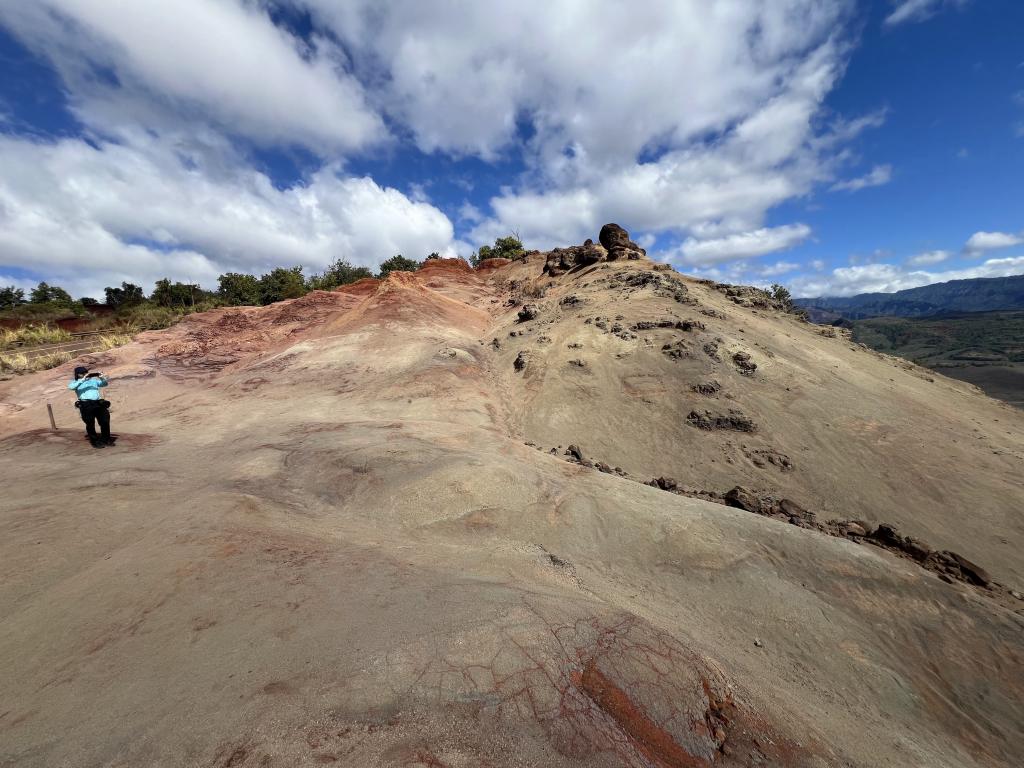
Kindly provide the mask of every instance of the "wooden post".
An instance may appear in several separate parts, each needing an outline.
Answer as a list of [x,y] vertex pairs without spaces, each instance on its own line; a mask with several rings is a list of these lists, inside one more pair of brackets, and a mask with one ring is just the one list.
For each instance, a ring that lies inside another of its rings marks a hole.
[[51,403],[47,403],[47,410],[52,431],[56,432],[57,429]]

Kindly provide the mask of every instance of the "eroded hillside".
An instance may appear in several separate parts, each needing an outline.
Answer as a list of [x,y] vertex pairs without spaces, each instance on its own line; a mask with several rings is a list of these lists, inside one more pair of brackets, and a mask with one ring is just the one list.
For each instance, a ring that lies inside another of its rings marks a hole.
[[[1024,416],[960,384],[822,333],[751,294],[693,281],[651,262],[623,238],[471,269],[452,260],[263,308],[224,309],[198,315],[91,362],[110,374],[117,448],[94,452],[82,438],[59,369],[1,385],[0,460],[10,483],[0,511],[0,765],[397,766],[1014,765],[1023,748],[1022,529]],[[46,401],[56,403],[60,431],[44,430]]]

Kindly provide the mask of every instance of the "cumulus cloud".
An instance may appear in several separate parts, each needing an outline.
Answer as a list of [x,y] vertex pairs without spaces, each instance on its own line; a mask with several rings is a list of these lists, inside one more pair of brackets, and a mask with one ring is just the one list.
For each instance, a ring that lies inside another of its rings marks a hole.
[[802,223],[771,228],[765,228],[709,240],[698,240],[690,237],[678,248],[677,253],[680,260],[686,264],[705,266],[726,261],[760,256],[794,247],[808,238],[812,230]]
[[67,140],[45,143],[0,136],[0,249],[6,266],[29,270],[82,295],[102,295],[102,287],[126,280],[149,284],[162,276],[214,285],[218,274],[227,271],[260,271],[273,266],[301,264],[315,270],[340,257],[370,267],[397,253],[418,256],[434,251],[451,254],[454,248],[452,224],[442,212],[427,203],[414,201],[395,189],[381,187],[370,178],[345,176],[336,167],[326,166],[302,184],[278,190],[265,175],[244,167],[206,167],[200,155],[186,158],[157,140],[131,145]]
[[927,266],[936,264],[948,260],[952,254],[948,251],[942,250],[935,250],[918,254],[906,260],[907,266]]
[[987,251],[1011,247],[1024,243],[1024,236],[1009,233],[980,231],[972,234],[963,248],[968,255],[975,256],[980,255]]
[[843,69],[848,47],[838,32],[854,4],[849,0],[745,0],[715,5],[698,0],[624,5],[613,0],[565,4],[534,0],[504,0],[460,5],[456,13],[447,2],[383,3],[372,1],[291,0],[305,8],[343,40],[358,73],[372,73],[382,85],[381,108],[409,128],[419,149],[492,158],[512,150],[523,150],[530,171],[491,201],[492,215],[471,233],[479,243],[514,229],[540,247],[591,237],[602,223],[613,219],[635,230],[683,232],[691,226],[713,222],[732,233],[762,227],[765,211],[833,177],[838,145],[872,123],[817,125],[822,102]]
[[756,274],[763,278],[774,278],[791,273],[799,268],[800,264],[792,262],[779,261],[773,264],[762,266],[756,270]]
[[884,24],[890,28],[904,23],[924,21],[936,14],[944,7],[965,7],[970,0],[893,0],[893,11],[886,17]]
[[50,60],[67,85],[73,111],[87,125],[112,135],[140,125],[164,132],[208,122],[220,130],[248,137],[260,143],[302,144],[318,151],[352,150],[378,142],[387,135],[381,117],[369,106],[361,84],[345,70],[346,61],[341,49],[324,37],[302,42],[275,25],[260,5],[240,0],[177,0],[167,3],[144,0],[116,3],[103,0],[0,1],[0,21],[36,52]]
[[876,165],[870,172],[863,176],[838,182],[832,185],[831,189],[834,191],[857,191],[866,188],[880,186],[884,185],[890,182],[892,177],[892,166],[888,164]]
[[967,268],[941,271],[907,270],[892,264],[870,264],[838,268],[826,275],[802,276],[789,282],[794,295],[811,297],[828,296],[847,296],[870,292],[891,292],[945,281],[983,277],[1002,277],[1024,273],[1024,256],[990,259],[980,264]]
[[[95,263],[146,265],[142,280],[184,264],[197,280],[227,267],[293,260],[315,266],[329,253],[373,261],[400,250],[412,254],[459,247],[447,218],[412,187],[412,198],[343,172],[347,158],[382,141],[408,141],[424,153],[522,160],[526,171],[511,177],[485,210],[462,207],[460,221],[476,245],[517,230],[532,247],[548,247],[591,238],[605,221],[620,221],[645,243],[666,232],[707,263],[773,253],[806,238],[802,224],[766,228],[768,210],[834,182],[854,155],[849,146],[861,132],[883,124],[884,112],[846,121],[827,112],[823,103],[844,69],[852,45],[844,34],[855,0],[742,0],[709,4],[701,0],[623,4],[614,0],[561,4],[540,0],[382,2],[377,0],[190,0],[112,4],[101,0],[0,1],[0,21],[55,67],[90,140],[31,145],[24,153],[52,187],[49,197],[24,168],[13,178],[1,166],[6,212],[19,226],[10,232],[12,265],[32,264],[41,269],[68,263],[44,252],[43,238],[29,239],[31,206],[38,200],[53,238],[66,226],[82,248],[95,247]],[[279,189],[244,156],[251,145],[308,147],[323,168],[289,189]],[[274,23],[269,10],[287,5],[311,14],[313,32],[301,37]],[[369,235],[377,204],[382,231]]]

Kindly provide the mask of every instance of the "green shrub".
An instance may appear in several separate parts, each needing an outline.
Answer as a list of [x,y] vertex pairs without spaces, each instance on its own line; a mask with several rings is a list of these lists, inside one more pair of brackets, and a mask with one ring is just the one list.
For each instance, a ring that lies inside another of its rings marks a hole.
[[260,303],[265,305],[284,300],[302,297],[307,291],[301,265],[290,268],[279,267],[262,276],[259,281],[259,293]]
[[7,286],[0,288],[0,310],[12,309],[25,303],[25,298],[23,290],[14,286]]
[[470,257],[470,262],[474,267],[479,265],[484,260],[494,258],[516,259],[525,255],[526,251],[519,237],[515,234],[495,239],[494,246],[483,245]]
[[254,275],[242,273],[227,273],[219,276],[218,281],[219,286],[218,293],[220,300],[229,306],[256,305],[260,304],[260,281]]
[[120,309],[134,306],[142,303],[145,299],[145,295],[143,290],[140,286],[123,281],[120,288],[112,287],[105,288],[105,303],[109,306],[115,309]]
[[421,263],[404,257],[400,253],[381,263],[379,277],[382,279],[386,278],[392,271],[407,271],[412,272],[418,270],[422,265]]
[[171,282],[167,277],[157,281],[149,300],[160,306],[168,307],[189,308],[210,298],[210,293],[203,290],[198,284]]
[[342,259],[338,259],[321,274],[312,275],[307,281],[307,287],[311,290],[332,290],[342,285],[350,284],[362,279],[372,277],[372,273],[367,267],[355,266]]

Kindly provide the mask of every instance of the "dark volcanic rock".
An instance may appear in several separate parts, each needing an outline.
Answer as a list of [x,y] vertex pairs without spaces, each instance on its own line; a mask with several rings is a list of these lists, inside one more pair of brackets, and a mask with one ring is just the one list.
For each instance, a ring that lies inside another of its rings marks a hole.
[[721,389],[721,384],[715,380],[699,383],[691,385],[691,390],[696,393],[706,396],[715,396]]
[[650,484],[666,491],[674,491],[677,489],[678,485],[677,481],[673,478],[659,477],[652,480]]
[[548,253],[544,270],[548,275],[557,276],[576,268],[586,266],[607,260],[609,257],[605,249],[588,241],[588,244],[563,248],[557,248]]
[[692,426],[705,430],[732,430],[744,432],[752,432],[756,429],[754,422],[748,417],[736,410],[732,410],[727,414],[720,414],[707,411],[698,411],[694,410],[687,416],[687,422]]
[[968,580],[980,586],[986,586],[991,582],[991,578],[986,570],[969,560],[954,552],[943,552],[954,560]]
[[522,371],[526,366],[527,362],[527,358],[525,353],[520,351],[515,359],[513,364],[516,371]]
[[733,361],[734,363],[743,375],[751,375],[756,371],[757,367],[756,363],[753,362],[749,353],[740,351],[735,353],[733,356]]
[[637,259],[646,255],[646,251],[630,240],[628,232],[617,224],[611,223],[603,225],[599,235],[599,241],[607,251],[609,261],[620,259]]
[[534,305],[527,304],[521,308],[518,313],[518,322],[527,322],[536,319],[539,315],[539,309]]
[[724,499],[727,506],[737,508],[758,514],[762,514],[762,506],[761,501],[755,493],[749,489],[741,486],[736,486],[725,494]]

